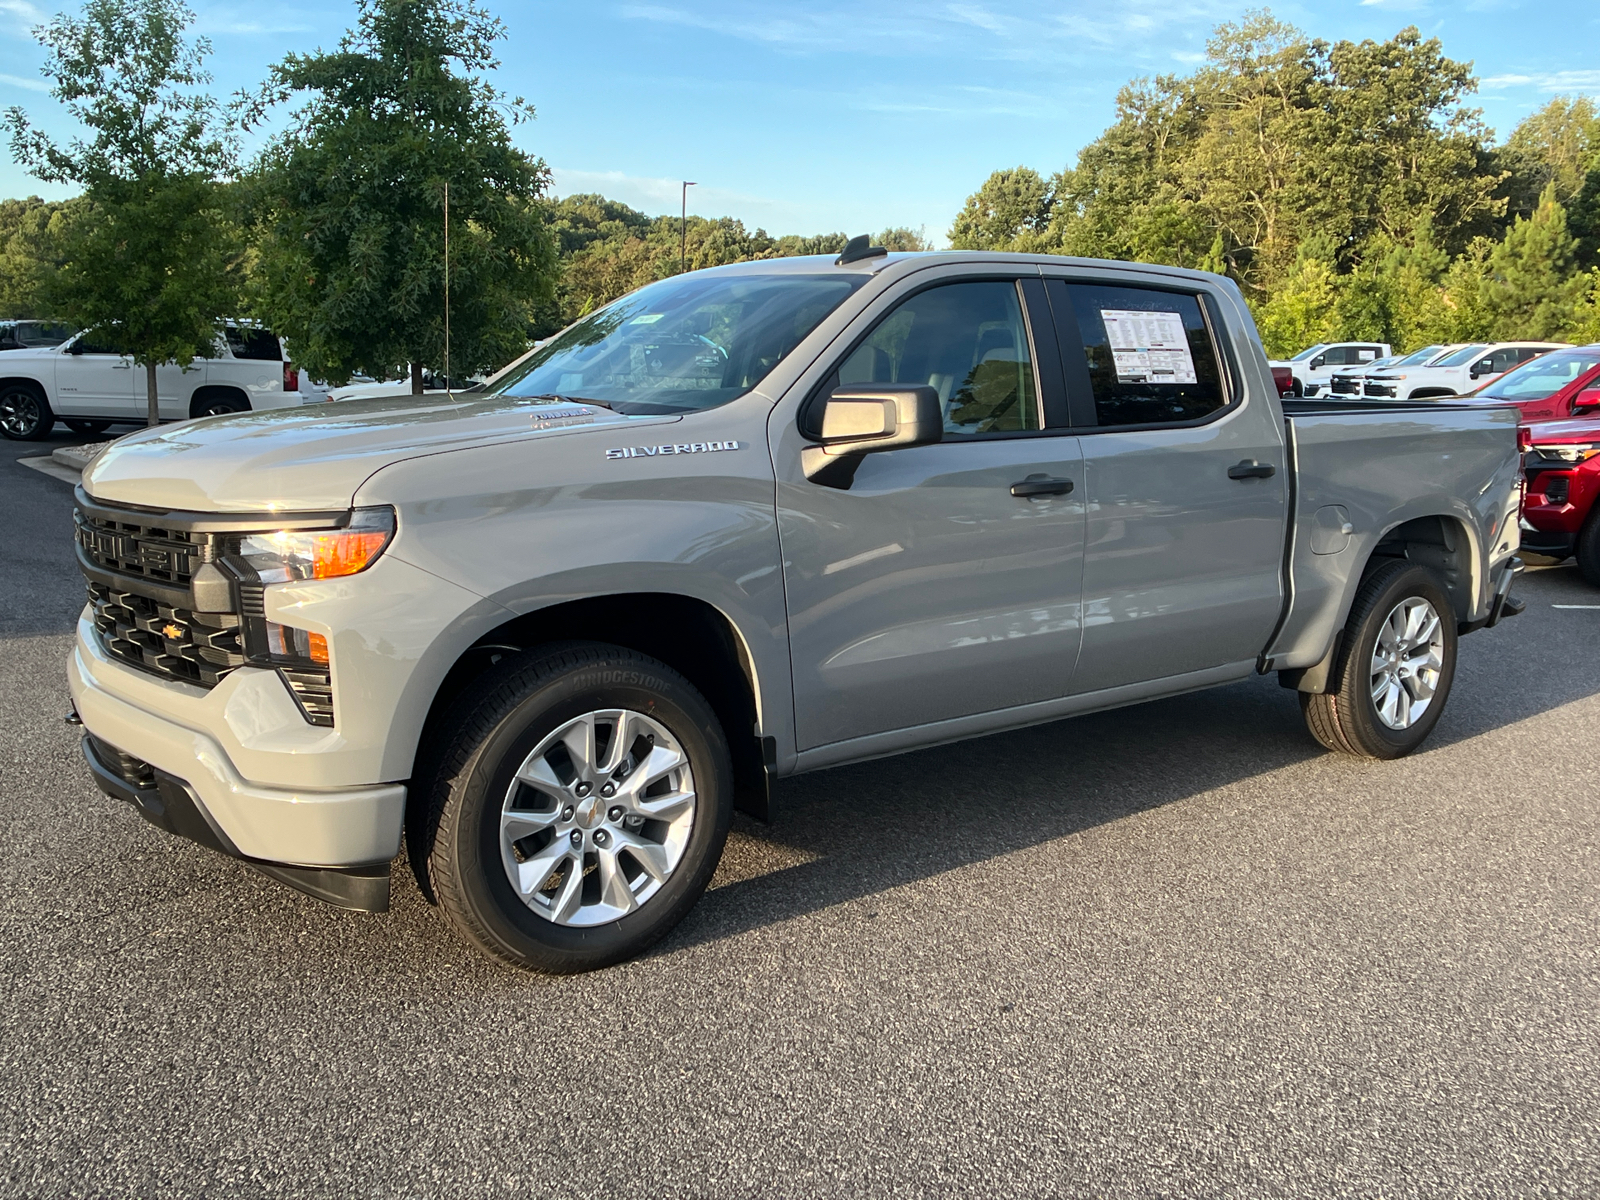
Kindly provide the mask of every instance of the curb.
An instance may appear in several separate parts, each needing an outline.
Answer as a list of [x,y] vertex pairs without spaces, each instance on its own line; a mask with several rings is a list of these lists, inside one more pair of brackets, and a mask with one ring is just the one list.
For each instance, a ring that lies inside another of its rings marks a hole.
[[109,441],[93,443],[78,446],[60,447],[51,452],[50,458],[59,465],[81,472],[105,449],[113,443]]

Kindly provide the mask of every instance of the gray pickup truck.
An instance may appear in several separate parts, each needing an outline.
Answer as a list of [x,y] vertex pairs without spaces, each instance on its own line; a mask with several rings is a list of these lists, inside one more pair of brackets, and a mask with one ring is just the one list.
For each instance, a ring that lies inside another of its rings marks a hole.
[[77,495],[76,539],[89,592],[68,674],[94,778],[153,822],[344,907],[382,911],[403,842],[422,888],[461,934],[492,956],[541,971],[582,971],[637,953],[679,922],[712,878],[735,809],[764,814],[770,779],[1272,673],[1297,693],[1312,735],[1328,748],[1381,759],[1413,751],[1441,717],[1462,636],[1517,610],[1519,454],[1516,411],[1493,407],[1280,401],[1245,302],[1226,278],[1168,267],[988,253],[886,254],[856,243],[837,259],[762,260],[653,283],[583,319],[477,393],[204,418],[124,437],[90,466]]

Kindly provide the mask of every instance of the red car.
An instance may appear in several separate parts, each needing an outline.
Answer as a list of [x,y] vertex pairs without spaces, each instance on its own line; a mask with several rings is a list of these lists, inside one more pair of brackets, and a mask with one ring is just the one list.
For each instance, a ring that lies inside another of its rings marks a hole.
[[1517,404],[1525,424],[1573,417],[1600,417],[1600,343],[1553,351],[1513,368],[1466,398]]
[[1528,432],[1531,444],[1524,458],[1526,483],[1522,509],[1522,549],[1560,559],[1575,555],[1580,571],[1588,582],[1600,587],[1600,480],[1600,422],[1590,417],[1534,424]]

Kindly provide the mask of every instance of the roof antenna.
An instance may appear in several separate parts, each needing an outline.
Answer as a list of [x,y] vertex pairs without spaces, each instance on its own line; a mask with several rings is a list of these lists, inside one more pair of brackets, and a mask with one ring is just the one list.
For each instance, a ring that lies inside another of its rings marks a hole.
[[841,266],[868,259],[888,255],[888,250],[884,247],[871,245],[869,235],[859,235],[849,239],[844,249],[834,262]]

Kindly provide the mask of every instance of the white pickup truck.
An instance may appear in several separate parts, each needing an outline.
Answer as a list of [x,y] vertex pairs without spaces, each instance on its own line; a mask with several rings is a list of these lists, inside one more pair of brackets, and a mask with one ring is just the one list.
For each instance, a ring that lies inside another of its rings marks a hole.
[[1464,345],[1452,353],[1420,365],[1396,364],[1396,369],[1368,373],[1364,385],[1364,397],[1371,399],[1417,400],[1446,398],[1466,394],[1486,386],[1508,371],[1549,351],[1568,347],[1568,343],[1538,342],[1513,342],[1509,343],[1476,343]]
[[[59,418],[74,431],[90,437],[118,423],[146,423],[145,373],[128,356],[96,343],[90,331],[58,345],[9,350],[0,356],[0,435],[12,440],[36,440],[46,436]],[[165,421],[220,414],[295,407],[302,403],[295,368],[287,361],[281,339],[261,328],[230,322],[224,325],[211,357],[194,359],[187,367],[166,364],[157,369],[159,416]]]
[[1287,360],[1275,360],[1269,365],[1289,368],[1293,379],[1292,392],[1294,396],[1314,397],[1325,391],[1333,373],[1350,368],[1364,366],[1379,359],[1391,356],[1393,350],[1389,344],[1368,342],[1345,342],[1314,345]]

